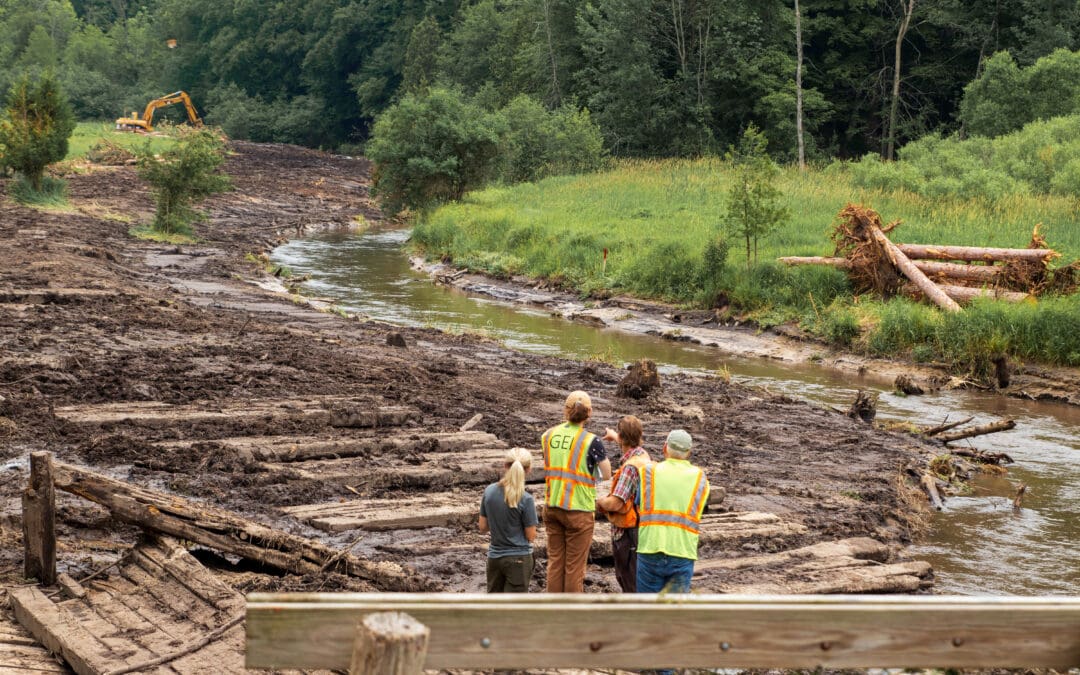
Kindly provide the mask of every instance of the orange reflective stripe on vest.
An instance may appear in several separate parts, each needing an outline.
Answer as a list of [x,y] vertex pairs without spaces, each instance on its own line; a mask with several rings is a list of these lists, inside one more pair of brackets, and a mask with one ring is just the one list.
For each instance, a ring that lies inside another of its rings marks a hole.
[[655,505],[656,497],[656,471],[658,465],[651,464],[641,469],[642,508],[637,516],[640,527],[655,525],[676,527],[698,535],[700,528],[700,514],[707,484],[704,473],[698,468],[696,480],[685,509],[681,511],[657,509]]

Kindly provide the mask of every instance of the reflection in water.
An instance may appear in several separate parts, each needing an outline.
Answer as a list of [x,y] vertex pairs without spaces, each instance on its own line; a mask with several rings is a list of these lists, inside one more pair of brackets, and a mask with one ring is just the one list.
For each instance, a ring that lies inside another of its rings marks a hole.
[[[412,271],[401,248],[409,233],[404,230],[388,230],[359,235],[332,233],[292,242],[273,251],[273,261],[310,276],[307,293],[332,298],[345,309],[397,324],[482,333],[513,348],[536,353],[627,362],[647,356],[661,365],[661,370],[676,368],[705,372],[726,368],[739,381],[846,409],[855,387],[880,391],[879,417],[928,425],[973,414],[979,424],[1005,417],[1017,420],[1017,430],[976,439],[979,449],[1009,453],[1017,462],[1006,477],[979,479],[970,496],[948,498],[945,512],[935,517],[927,540],[911,550],[911,556],[931,562],[938,574],[938,592],[973,594],[1080,594],[1080,565],[1077,561],[1080,523],[1074,516],[1080,509],[1080,410],[1069,406],[1023,401],[985,394],[953,391],[922,397],[903,397],[892,394],[889,384],[810,365],[779,365],[763,360],[728,358],[711,348],[580,325],[549,316],[545,311],[474,297],[430,283],[426,276]],[[1023,510],[1014,513],[1010,500],[1018,483],[1028,484]]]

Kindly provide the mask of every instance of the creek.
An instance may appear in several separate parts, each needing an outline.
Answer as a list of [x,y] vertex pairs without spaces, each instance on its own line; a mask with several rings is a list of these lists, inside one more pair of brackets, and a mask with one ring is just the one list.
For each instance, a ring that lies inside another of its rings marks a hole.
[[[779,364],[763,359],[729,357],[720,349],[570,322],[537,308],[507,303],[433,284],[428,276],[411,269],[404,249],[408,230],[373,230],[363,234],[328,232],[290,242],[272,251],[272,262],[288,267],[294,274],[311,275],[304,293],[330,299],[343,309],[399,325],[436,327],[446,331],[480,333],[521,351],[583,359],[593,358],[624,363],[643,358],[653,359],[662,371],[729,372],[735,381],[846,410],[858,388],[879,392],[878,418],[929,425],[973,415],[978,425],[1003,418],[1016,419],[1017,429],[974,439],[981,450],[1008,453],[1016,462],[1005,476],[982,476],[973,481],[970,495],[948,497],[944,511],[933,516],[929,532],[908,553],[935,566],[937,593],[1015,595],[1080,595],[1080,417],[1080,408],[1063,404],[1020,400],[977,391],[943,391],[925,396],[904,397],[893,393],[891,382],[809,364]],[[1013,510],[1011,501],[1019,483],[1028,485],[1021,510]]]

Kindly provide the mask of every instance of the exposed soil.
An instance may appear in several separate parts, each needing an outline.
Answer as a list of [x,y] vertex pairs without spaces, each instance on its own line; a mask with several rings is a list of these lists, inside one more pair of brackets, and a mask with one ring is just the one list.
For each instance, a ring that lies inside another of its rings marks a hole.
[[[356,499],[357,483],[282,466],[274,471],[228,440],[244,437],[319,437],[323,440],[370,438],[375,431],[328,425],[321,416],[240,414],[253,403],[340,399],[375,409],[406,405],[421,415],[399,424],[393,433],[452,432],[479,412],[484,415],[473,431],[488,432],[509,445],[536,448],[542,430],[559,421],[562,400],[570,389],[586,389],[594,398],[596,431],[631,413],[644,420],[647,448],[657,451],[667,430],[683,426],[695,436],[695,460],[728,495],[720,510],[765,512],[806,528],[789,537],[706,545],[702,558],[730,558],[848,537],[872,536],[899,550],[919,529],[922,508],[901,485],[905,468],[923,464],[935,448],[909,435],[888,432],[788,397],[699,377],[666,375],[660,388],[639,399],[615,397],[624,372],[610,366],[521,354],[480,338],[391,326],[316,310],[294,297],[262,288],[272,277],[250,258],[310,228],[347,224],[360,213],[370,221],[381,217],[368,194],[369,163],[294,147],[235,143],[227,168],[237,188],[208,202],[209,220],[198,227],[200,244],[180,247],[136,240],[127,234],[132,222],[147,222],[152,210],[151,196],[129,167],[96,167],[68,178],[73,213],[41,212],[3,201],[0,227],[0,429],[0,585],[21,582],[19,494],[26,482],[27,453],[36,449],[138,483],[230,508],[259,521],[354,548],[357,554],[409,563],[455,590],[480,590],[484,572],[483,540],[468,523],[410,531],[327,534],[287,516],[280,507]],[[60,496],[60,567],[77,577],[116,559],[138,536],[133,528],[118,526],[103,510],[69,495]],[[439,487],[465,502],[478,502],[481,488],[424,474],[424,447],[388,459],[375,451],[359,457],[355,471],[374,471],[383,465],[420,467],[400,480],[385,477],[362,486],[363,498],[402,498]],[[215,419],[177,417],[174,423],[151,424],[125,419],[97,423],[75,422],[65,406],[150,402],[225,411]],[[349,588],[348,579],[286,577],[233,569],[219,560],[222,577],[244,590]],[[589,589],[614,589],[612,569],[593,565],[589,574]],[[389,333],[401,333],[407,348],[386,344]]]

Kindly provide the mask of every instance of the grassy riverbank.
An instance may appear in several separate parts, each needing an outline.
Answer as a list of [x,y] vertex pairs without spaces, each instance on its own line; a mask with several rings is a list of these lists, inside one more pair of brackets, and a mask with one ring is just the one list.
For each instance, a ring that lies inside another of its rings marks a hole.
[[730,254],[722,268],[704,254],[709,241],[723,234],[728,174],[725,163],[711,158],[693,161],[634,161],[597,174],[552,178],[537,183],[484,190],[436,211],[415,229],[414,240],[431,256],[450,256],[457,264],[499,275],[521,274],[548,279],[588,294],[600,291],[622,292],[697,306],[712,304],[719,294],[738,311],[765,325],[791,321],[835,343],[876,354],[908,353],[918,361],[944,360],[963,370],[984,371],[988,357],[999,352],[1050,363],[1080,365],[1080,298],[1047,298],[1034,305],[1002,306],[998,303],[978,303],[959,316],[946,316],[935,310],[900,299],[888,303],[853,297],[843,273],[821,268],[785,268],[771,262],[781,255],[821,255],[833,252],[827,235],[836,213],[849,201],[877,209],[886,221],[903,220],[893,237],[902,242],[1025,247],[1037,222],[1052,245],[1069,260],[1080,257],[1080,228],[1075,225],[1076,200],[1062,195],[1017,195],[994,201],[929,199],[910,192],[859,188],[847,167],[840,165],[803,174],[786,168],[779,183],[792,219],[759,244],[758,263],[747,270],[743,243],[729,236]]
[[170,147],[175,143],[175,139],[167,135],[149,135],[133,133],[117,132],[112,123],[94,122],[79,122],[69,141],[68,151],[65,160],[79,159],[84,158],[89,150],[106,140],[128,150],[135,152],[143,149],[148,144],[155,154]]

